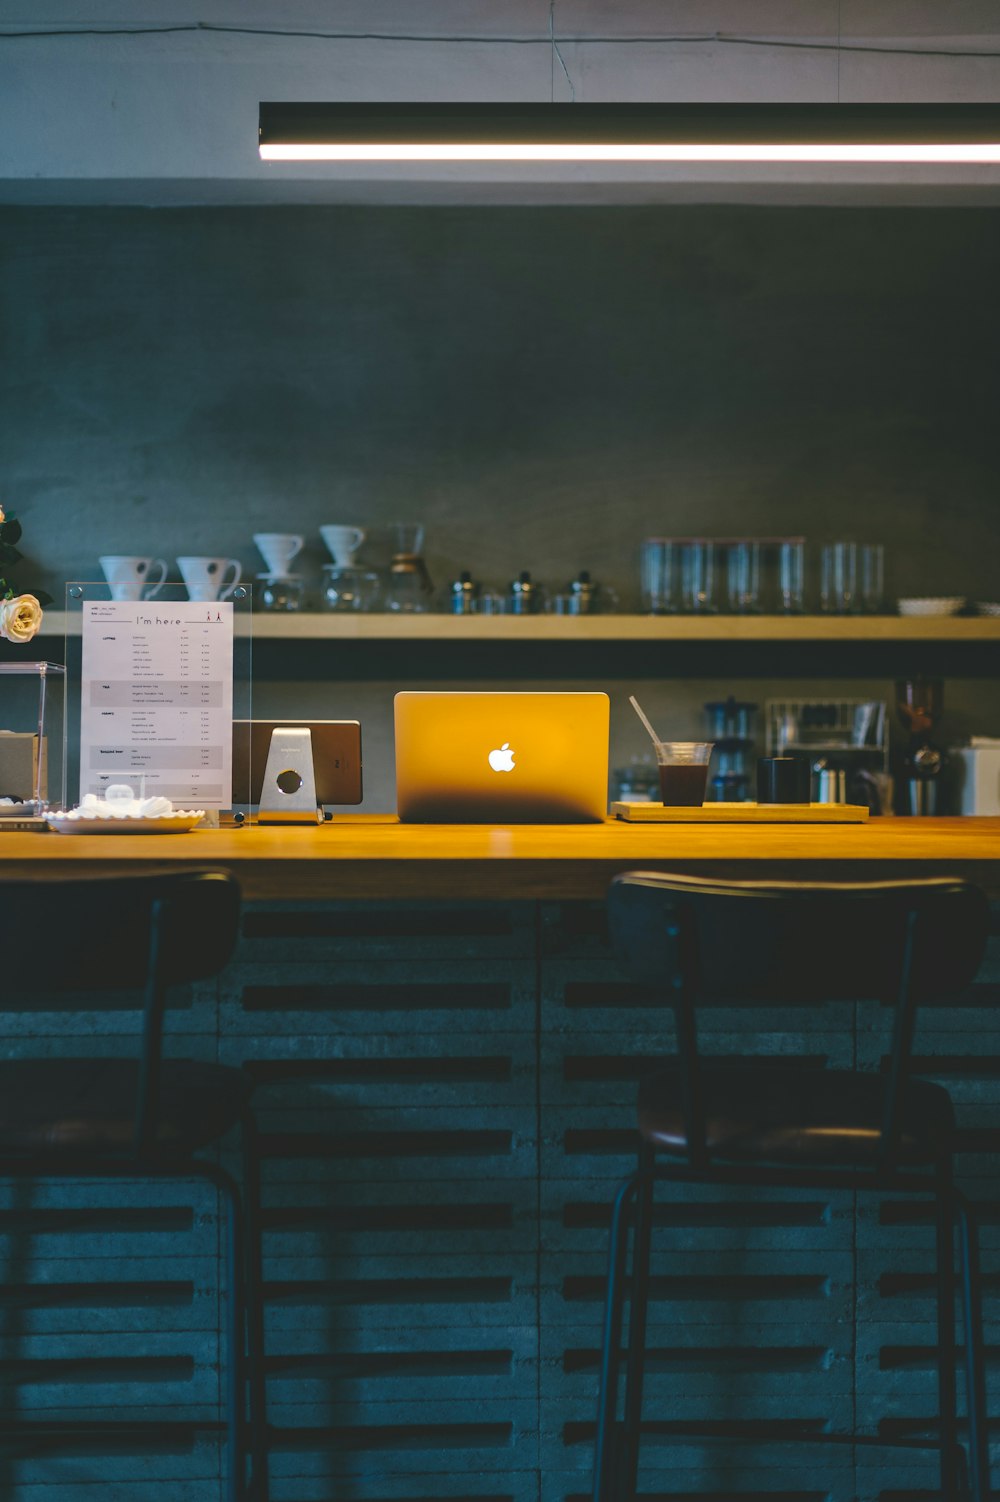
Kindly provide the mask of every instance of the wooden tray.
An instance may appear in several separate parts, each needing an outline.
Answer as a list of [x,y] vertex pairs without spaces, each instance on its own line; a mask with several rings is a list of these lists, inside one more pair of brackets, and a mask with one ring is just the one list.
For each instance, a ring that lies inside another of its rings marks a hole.
[[611,806],[611,814],[624,822],[647,823],[858,823],[868,821],[869,811],[866,806],[830,803],[792,804],[759,804],[752,802],[729,803],[715,802],[693,807],[666,806],[653,802],[614,802]]

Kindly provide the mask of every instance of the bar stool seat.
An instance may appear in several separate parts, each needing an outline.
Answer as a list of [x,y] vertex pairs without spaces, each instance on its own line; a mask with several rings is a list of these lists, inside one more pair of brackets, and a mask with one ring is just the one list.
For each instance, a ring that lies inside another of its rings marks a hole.
[[[116,1153],[128,1149],[134,1137],[140,1066],[138,1059],[55,1059],[0,1061],[0,1150],[16,1152],[67,1152]],[[242,1071],[215,1064],[180,1060],[161,1064],[155,1148],[188,1154],[216,1140],[238,1123],[250,1099],[253,1084]]]
[[[837,1430],[815,1436],[815,1443],[939,1450],[941,1502],[986,1502],[990,1494],[984,1351],[977,1227],[973,1208],[953,1179],[953,1109],[946,1089],[914,1076],[913,1046],[920,1006],[948,1006],[974,978],[983,955],[991,917],[984,892],[950,877],[875,883],[730,881],[654,872],[630,872],[614,877],[608,899],[610,936],[631,980],[672,1015],[676,1054],[669,1066],[654,1058],[639,1091],[637,1171],[621,1184],[612,1204],[595,1444],[593,1502],[637,1502],[643,1433],[704,1436],[704,1425],[662,1409],[644,1425],[643,1399],[649,1302],[664,1299],[650,1278],[654,1232],[672,1234],[671,1184],[893,1195],[927,1200],[935,1244],[937,1413],[925,1434],[887,1436],[863,1422],[861,1432]],[[704,1008],[747,1004],[767,1008],[831,1003],[877,1008],[893,1028],[884,1071],[825,1070],[796,1060],[724,1061],[701,1052],[698,1028]],[[957,1401],[955,1230],[960,1248],[968,1454],[960,1441]]]
[[[880,1076],[819,1069],[810,1071],[769,1066],[713,1065],[706,1061],[702,1067],[706,1147],[715,1159],[732,1162],[852,1166],[873,1163],[880,1147],[885,1114],[885,1085]],[[910,1079],[903,1089],[898,1160],[911,1165],[932,1164],[946,1147],[954,1127],[954,1111],[947,1090],[928,1081]],[[681,1071],[675,1067],[646,1077],[639,1084],[638,1127],[641,1138],[665,1156],[689,1157]]]

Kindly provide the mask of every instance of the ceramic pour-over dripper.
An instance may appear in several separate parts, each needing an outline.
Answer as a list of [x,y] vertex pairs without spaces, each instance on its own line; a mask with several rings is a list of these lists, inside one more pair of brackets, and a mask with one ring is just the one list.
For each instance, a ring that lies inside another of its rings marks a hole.
[[320,534],[336,566],[343,568],[349,568],[354,566],[357,553],[365,541],[367,534],[363,528],[351,525],[328,524],[320,527]]
[[253,539],[265,562],[268,573],[272,576],[284,577],[288,575],[291,563],[302,549],[304,542],[302,535],[274,533],[254,534]]

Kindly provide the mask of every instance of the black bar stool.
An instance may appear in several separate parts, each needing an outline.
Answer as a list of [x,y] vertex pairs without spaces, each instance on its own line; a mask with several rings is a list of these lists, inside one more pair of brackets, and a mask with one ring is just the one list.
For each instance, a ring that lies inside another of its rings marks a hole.
[[[979,888],[951,879],[849,884],[729,882],[638,872],[615,877],[609,893],[609,920],[615,947],[633,981],[660,992],[676,1018],[677,1058],[672,1067],[641,1082],[638,1101],[639,1169],[619,1189],[613,1207],[595,1455],[594,1502],[634,1502],[637,1487],[654,1190],[656,1181],[928,1193],[935,1205],[941,1494],[949,1502],[966,1495],[968,1474],[975,1502],[990,1494],[977,1230],[967,1200],[954,1188],[952,1162],[953,1109],[946,1089],[908,1075],[918,1004],[945,998],[972,980],[982,960],[989,923],[988,903]],[[698,1053],[698,1003],[736,1000],[765,1003],[877,1000],[895,1007],[892,1047],[886,1076],[846,1071],[777,1068],[767,1063],[715,1064]],[[969,1443],[968,1471],[957,1435],[954,1320],[956,1223],[961,1253]],[[887,1441],[878,1436],[809,1436],[810,1440],[928,1448],[922,1439]],[[622,1343],[629,1231],[634,1222],[627,1341]],[[618,1420],[618,1380],[625,1364],[624,1415]]]
[[214,1186],[226,1208],[226,1319],[228,1354],[225,1396],[228,1457],[227,1502],[242,1502],[246,1496],[246,1399],[248,1374],[254,1457],[253,1492],[263,1502],[267,1482],[260,1458],[265,1440],[260,1395],[258,1252],[246,1257],[243,1201],[235,1181],[219,1166],[193,1156],[242,1122],[252,1143],[251,1085],[241,1071],[212,1063],[162,1060],[162,1031],[169,987],[216,975],[230,959],[237,938],[240,913],[240,886],[226,871],[203,871],[113,879],[84,878],[34,883],[0,879],[0,907],[6,936],[2,969],[5,1007],[27,1011],[43,992],[87,993],[86,1010],[114,1006],[113,995],[135,989],[144,993],[140,1056],[0,1061],[0,1177],[204,1179]]

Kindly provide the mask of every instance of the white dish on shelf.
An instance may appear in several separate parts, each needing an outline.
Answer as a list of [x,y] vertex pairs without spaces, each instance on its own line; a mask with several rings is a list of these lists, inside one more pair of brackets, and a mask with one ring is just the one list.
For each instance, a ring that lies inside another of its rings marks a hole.
[[965,597],[919,597],[900,599],[896,602],[901,616],[946,616],[955,614],[965,606]]
[[977,602],[976,608],[978,615],[988,617],[1000,617],[1000,602]]
[[70,813],[47,814],[46,819],[49,828],[62,834],[74,835],[91,834],[145,835],[152,834],[184,833],[193,830],[204,816],[204,810],[192,811],[178,811],[173,814],[143,818],[129,817],[80,817]]

